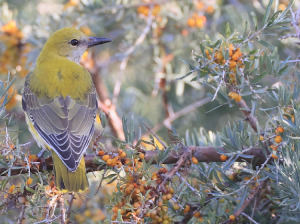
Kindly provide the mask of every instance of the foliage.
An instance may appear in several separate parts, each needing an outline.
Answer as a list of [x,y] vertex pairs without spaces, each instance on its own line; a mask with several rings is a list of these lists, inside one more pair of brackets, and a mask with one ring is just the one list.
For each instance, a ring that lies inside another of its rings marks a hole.
[[[300,219],[299,212],[300,133],[299,80],[298,59],[294,49],[300,42],[292,41],[292,37],[299,38],[298,23],[300,15],[297,4],[270,0],[264,8],[248,1],[234,5],[229,3],[200,1],[151,1],[139,2],[70,0],[66,1],[40,2],[36,11],[29,9],[37,1],[27,1],[23,4],[13,1],[2,1],[2,11],[0,73],[6,82],[0,81],[0,121],[1,125],[0,164],[0,206],[1,222],[36,223],[66,223],[72,220],[78,223],[241,223],[298,223]],[[81,63],[91,72],[98,93],[100,113],[97,117],[95,137],[85,158],[91,187],[88,191],[76,194],[63,194],[54,187],[51,159],[39,157],[36,146],[32,145],[20,107],[21,91],[25,74],[32,68],[43,45],[52,32],[64,26],[74,26],[86,34],[111,38],[115,41],[107,48],[84,53]],[[245,8],[253,10],[237,22],[235,8],[246,12]],[[193,62],[187,56],[192,51]],[[277,41],[279,35],[281,42]]]

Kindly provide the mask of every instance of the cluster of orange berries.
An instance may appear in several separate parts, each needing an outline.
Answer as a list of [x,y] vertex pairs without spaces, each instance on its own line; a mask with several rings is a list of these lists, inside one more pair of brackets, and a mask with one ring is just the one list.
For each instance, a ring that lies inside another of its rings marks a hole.
[[212,5],[207,5],[200,0],[200,1],[197,2],[196,5],[197,10],[201,10],[207,12],[205,13],[212,14],[214,11],[214,6]]
[[[281,135],[284,131],[284,129],[283,128],[279,126],[278,128],[277,126],[275,133],[278,134],[275,138],[274,140],[276,144],[277,143],[278,144],[282,142],[282,138]],[[276,145],[272,145],[269,147],[275,151],[277,151],[278,146]],[[274,154],[272,154],[272,158],[274,159],[278,159],[278,157]]]
[[[127,172],[127,176],[126,181],[120,188],[122,195],[121,201],[114,205],[112,209],[113,214],[111,218],[113,221],[117,219],[119,213],[121,214],[123,221],[129,221],[132,219],[137,219],[137,216],[142,216],[138,223],[144,223],[144,218],[151,218],[153,223],[161,223],[166,224],[174,222],[168,213],[168,201],[172,198],[174,193],[174,189],[168,185],[160,192],[162,193],[156,205],[149,205],[147,212],[142,213],[142,205],[147,201],[156,197],[157,193],[155,187],[151,186],[142,176],[136,173]],[[161,183],[161,179],[163,174],[167,172],[167,168],[162,168],[154,173],[151,179],[156,181],[157,184]],[[126,205],[129,201],[133,208],[133,210],[125,207]],[[119,191],[117,188],[115,192]]]
[[11,70],[12,74],[19,72],[20,77],[25,77],[25,75],[29,72],[25,68],[27,58],[26,58],[24,54],[28,53],[30,50],[29,44],[25,44],[21,41],[23,37],[21,30],[19,30],[17,26],[16,21],[12,20],[0,28],[0,41],[6,46],[6,50],[3,53],[0,58],[0,73],[5,73],[6,75],[8,70]]
[[[237,85],[236,80],[236,66],[238,66],[238,68],[244,68],[245,64],[244,66],[242,59],[243,54],[240,50],[240,48],[234,49],[234,45],[233,44],[229,44],[227,49],[229,53],[229,69],[230,71],[229,76],[230,80],[230,84]],[[213,56],[214,59],[214,62],[219,64],[223,65],[227,62],[226,61],[223,56],[222,51],[222,47],[220,47],[219,51],[217,51],[212,57],[211,53],[213,49],[206,49],[205,52],[208,59],[211,60]]]
[[206,22],[206,17],[203,15],[199,15],[196,13],[194,13],[192,17],[190,17],[187,21],[187,25],[193,28],[197,26],[199,28],[205,27],[204,26]]
[[[105,154],[104,151],[100,151],[99,150],[98,155],[103,155],[102,159],[104,161],[108,164],[107,165],[112,167],[116,166],[120,167],[122,164],[120,160],[121,157],[119,152],[119,156],[115,156],[113,159],[110,155],[104,155]],[[125,155],[124,157],[126,157],[126,152]],[[119,150],[121,150],[120,148]]]
[[[137,12],[142,15],[147,16],[148,16],[150,10],[150,6],[140,6],[137,8]],[[161,8],[161,6],[157,4],[155,6],[154,4],[152,11],[152,15],[155,16],[160,12]]]
[[[20,184],[16,186],[13,183],[6,192],[6,194],[4,194],[4,198],[11,198],[14,194],[19,193],[21,193],[21,184]],[[29,177],[26,182],[25,184],[28,186],[32,185],[33,179]],[[24,197],[19,197],[19,202],[23,204],[25,204],[27,200],[25,201],[26,198]]]

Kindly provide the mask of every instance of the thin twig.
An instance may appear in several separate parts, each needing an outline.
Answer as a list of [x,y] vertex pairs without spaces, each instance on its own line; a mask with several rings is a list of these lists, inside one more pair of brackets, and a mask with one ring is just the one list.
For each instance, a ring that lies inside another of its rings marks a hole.
[[249,216],[243,212],[241,212],[242,215],[246,217],[250,220],[250,224],[252,222],[255,224],[260,224],[254,220]]
[[66,215],[65,217],[66,213],[66,210],[64,204],[64,200],[63,195],[60,195],[59,199],[58,200],[60,208],[61,220],[61,224],[66,224]]
[[22,224],[22,220],[24,219],[25,213],[26,205],[22,205],[20,214],[18,220],[17,224]]
[[141,43],[142,43],[149,32],[151,27],[153,17],[152,14],[153,6],[151,3],[151,8],[150,8],[147,20],[147,24],[146,26],[139,37],[137,39],[133,45],[128,49],[126,51],[123,55],[124,57],[122,60],[116,82],[114,87],[113,94],[112,105],[116,106],[117,101],[120,91],[121,85],[121,81],[129,59],[129,57]]
[[104,179],[105,174],[107,170],[107,167],[105,167],[105,168],[102,175],[101,180],[98,187],[96,192],[95,195],[96,195],[101,187],[102,183]]
[[196,194],[201,198],[202,197],[200,193],[187,182],[177,171],[176,174],[189,188]]
[[68,202],[69,202],[69,206],[66,212],[67,214],[67,220],[69,220],[71,215],[71,210],[74,198],[75,198],[75,195],[73,191],[71,194],[70,192],[70,198]]
[[146,127],[151,133],[152,134],[153,134],[156,139],[163,145],[164,149],[167,149],[166,145],[165,145],[155,133],[144,123],[143,123]]
[[[265,180],[259,183],[257,187],[253,190],[252,190],[250,194],[245,200],[241,207],[235,212],[234,216],[237,217],[244,211],[249,204],[260,191],[261,191],[268,181],[268,179]],[[232,224],[234,222],[231,220],[229,220],[228,224]]]
[[171,129],[171,123],[175,120],[184,115],[207,103],[211,101],[211,97],[206,97],[196,102],[191,104],[176,112],[166,119],[160,124],[156,126],[151,130],[154,132],[156,132],[162,128],[164,124],[168,129]]

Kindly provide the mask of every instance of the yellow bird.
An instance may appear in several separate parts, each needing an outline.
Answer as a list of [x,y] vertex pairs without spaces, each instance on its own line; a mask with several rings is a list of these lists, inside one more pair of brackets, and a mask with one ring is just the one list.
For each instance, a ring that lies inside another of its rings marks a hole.
[[53,33],[46,43],[37,60],[35,69],[27,74],[22,95],[22,107],[25,112],[26,122],[39,147],[50,150],[52,154],[55,178],[55,184],[58,189],[64,192],[77,192],[85,190],[88,186],[88,182],[85,169],[85,164],[83,156],[89,144],[93,134],[97,107],[96,93],[91,76],[87,70],[79,64],[81,57],[86,50],[91,47],[112,41],[106,38],[89,37],[80,31],[74,28],[64,28]]

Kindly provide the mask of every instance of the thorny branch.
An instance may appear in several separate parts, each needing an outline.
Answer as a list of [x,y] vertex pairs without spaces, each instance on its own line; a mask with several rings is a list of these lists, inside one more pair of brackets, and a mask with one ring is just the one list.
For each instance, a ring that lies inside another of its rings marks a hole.
[[[217,150],[221,151],[226,152],[223,147],[203,146],[191,146],[187,147],[189,151],[193,151],[193,156],[197,158],[199,162],[223,162],[220,158],[220,154]],[[104,170],[107,166],[99,166],[99,164],[95,163],[94,160],[95,157],[101,158],[103,157],[95,154],[89,154],[84,156],[87,172],[90,172]],[[266,158],[262,152],[262,148],[253,148],[244,153],[246,155],[253,155],[256,162],[255,165],[259,165],[265,162]],[[186,151],[185,147],[182,146],[178,151],[170,151],[168,158],[164,162],[164,164],[173,164],[177,162]],[[22,166],[22,164],[15,164],[14,169],[11,170],[11,175],[18,175],[24,173],[29,173],[26,167]],[[157,150],[143,152],[145,153],[145,161],[148,162],[154,157],[158,157],[159,153]],[[47,171],[53,170],[53,162],[51,156],[45,159],[45,166]],[[31,173],[43,172],[43,167],[39,165],[39,169],[31,170]],[[8,168],[0,168],[0,172],[4,177]],[[246,161],[251,162],[252,159],[247,159],[240,157],[236,161]],[[155,158],[152,163],[156,164]]]

